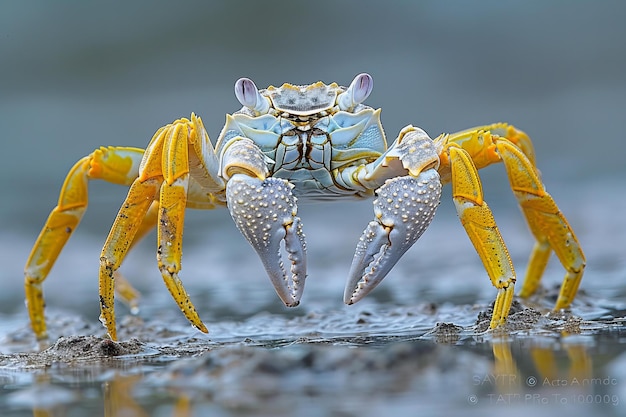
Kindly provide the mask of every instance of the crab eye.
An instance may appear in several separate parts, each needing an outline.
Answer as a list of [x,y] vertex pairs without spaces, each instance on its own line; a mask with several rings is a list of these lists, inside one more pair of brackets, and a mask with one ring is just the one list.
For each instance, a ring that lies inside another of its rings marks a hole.
[[270,107],[268,99],[264,98],[259,92],[258,88],[253,81],[247,78],[241,78],[235,82],[235,95],[240,103],[251,110],[257,115],[268,113]]
[[373,79],[368,73],[362,73],[357,75],[346,90],[337,97],[337,104],[341,110],[350,111],[357,105],[363,102],[371,93],[373,86]]

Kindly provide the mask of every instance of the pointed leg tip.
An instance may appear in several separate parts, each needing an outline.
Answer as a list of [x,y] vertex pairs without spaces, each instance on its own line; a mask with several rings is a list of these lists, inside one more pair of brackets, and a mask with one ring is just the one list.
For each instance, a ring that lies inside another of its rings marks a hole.
[[495,313],[491,320],[489,328],[490,330],[494,330],[503,327],[506,323],[506,317],[501,316],[497,317],[496,318]]
[[49,341],[49,339],[48,334],[46,330],[42,331],[35,331],[35,333],[36,341],[39,343],[45,342],[44,343]]

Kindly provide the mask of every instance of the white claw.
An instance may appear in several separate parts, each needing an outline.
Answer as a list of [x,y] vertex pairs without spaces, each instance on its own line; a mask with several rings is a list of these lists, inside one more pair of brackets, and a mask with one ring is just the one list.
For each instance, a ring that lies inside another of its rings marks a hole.
[[[227,203],[232,217],[240,231],[257,252],[277,293],[286,306],[292,307],[298,305],[303,292],[306,275],[306,247],[300,219],[296,217],[297,211],[296,200],[291,191],[294,186],[285,180],[271,177],[263,180],[243,174],[234,174],[228,182],[226,191]],[[291,265],[289,273],[285,270],[281,254],[281,244],[284,240],[285,253]]]
[[344,294],[344,303],[352,304],[360,300],[379,284],[402,256],[418,239],[430,224],[439,204],[441,193],[441,184],[439,175],[435,170],[431,169],[419,174],[417,178],[409,176],[400,177],[389,180],[377,190],[378,197],[374,202],[375,220],[370,222],[364,231],[357,245]]

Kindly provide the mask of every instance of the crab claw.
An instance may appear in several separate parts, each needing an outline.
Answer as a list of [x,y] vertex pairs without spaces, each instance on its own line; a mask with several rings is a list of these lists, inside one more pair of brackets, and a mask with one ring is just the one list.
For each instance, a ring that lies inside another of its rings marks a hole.
[[[300,219],[296,216],[297,212],[296,199],[292,193],[293,185],[285,180],[271,177],[264,180],[243,174],[235,174],[228,181],[226,191],[227,203],[232,217],[240,231],[257,252],[278,295],[287,307],[298,306],[303,291],[306,275],[306,247]],[[291,265],[289,273],[285,270],[281,254],[281,245],[283,241],[286,255]]]
[[441,184],[439,174],[432,168],[415,177],[409,176],[399,177],[389,180],[377,190],[378,197],[374,202],[375,220],[369,223],[359,240],[349,274],[344,295],[344,303],[352,304],[360,300],[379,284],[406,251],[415,243],[432,221],[441,196]]

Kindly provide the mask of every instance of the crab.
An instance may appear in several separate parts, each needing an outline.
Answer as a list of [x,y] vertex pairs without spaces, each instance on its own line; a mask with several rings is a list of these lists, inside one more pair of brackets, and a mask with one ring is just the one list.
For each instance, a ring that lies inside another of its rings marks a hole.
[[374,215],[358,241],[345,288],[344,303],[354,304],[373,290],[429,226],[439,205],[442,186],[451,182],[452,196],[459,218],[497,291],[490,325],[493,329],[505,323],[513,297],[516,274],[507,248],[484,197],[478,170],[496,162],[504,163],[511,187],[535,239],[520,297],[527,297],[536,291],[550,255],[554,251],[566,272],[554,310],[567,309],[575,298],[586,260],[572,228],[542,184],[530,138],[522,131],[505,123],[495,123],[433,138],[421,129],[408,124],[388,147],[380,119],[381,110],[363,104],[373,88],[373,78],[365,73],[357,75],[348,87],[320,82],[301,86],[288,83],[260,90],[248,77],[235,82],[235,95],[243,108],[229,115],[214,147],[198,115],[182,118],[157,130],[146,149],[126,147],[102,147],[77,162],[66,176],[57,205],[51,212],[33,248],[25,268],[25,293],[32,329],[39,340],[47,338],[42,283],[86,210],[88,181],[98,179],[130,187],[127,195],[114,221],[100,257],[99,279],[100,319],[112,340],[117,339],[114,305],[115,290],[131,303],[137,298],[133,288],[117,271],[131,247],[152,229],[157,228],[157,261],[164,283],[188,321],[203,333],[207,331],[179,278],[185,208],[212,209],[227,207],[238,229],[257,252],[280,299],[287,306],[299,305],[307,276],[305,237],[296,202],[311,200],[373,199]]

